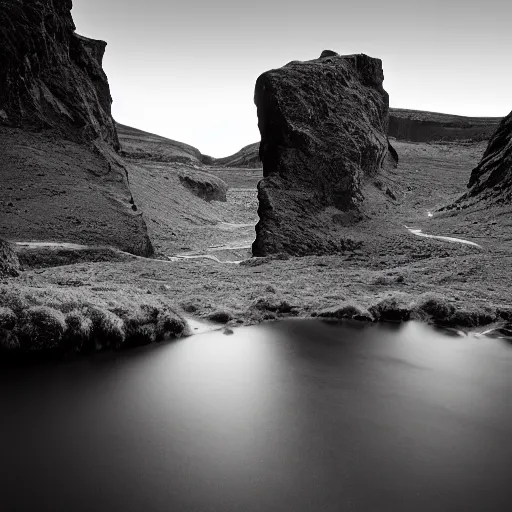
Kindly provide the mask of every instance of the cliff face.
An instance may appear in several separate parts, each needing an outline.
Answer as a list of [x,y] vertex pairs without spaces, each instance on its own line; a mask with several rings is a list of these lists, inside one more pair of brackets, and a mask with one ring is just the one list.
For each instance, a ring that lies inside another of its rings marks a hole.
[[255,256],[284,252],[296,255],[329,253],[343,250],[339,228],[360,219],[364,210],[364,197],[363,188],[367,179],[376,177],[387,166],[396,164],[396,152],[390,151],[387,137],[388,121],[388,96],[382,85],[384,77],[380,60],[363,55],[340,56],[331,52],[324,52],[319,59],[306,62],[292,62],[279,69],[266,72],[256,82],[255,95],[261,138],[259,153],[262,161],[264,179],[258,184],[259,218],[253,250]]
[[72,0],[0,0],[0,113],[0,123],[4,125],[39,129],[52,128],[68,138],[93,140],[99,138],[117,148],[119,144],[111,112],[111,99],[108,81],[102,67],[102,60],[106,46],[105,42],[90,39],[77,35],[70,11],[72,6]]
[[13,239],[53,239],[94,244],[114,245],[128,251],[147,255],[152,251],[141,214],[132,210],[133,203],[123,162],[117,155],[119,144],[114,122],[111,115],[111,97],[107,78],[102,68],[102,59],[107,43],[77,36],[71,14],[72,0],[0,0],[0,155],[0,178],[4,186],[0,191],[0,230]]
[[489,139],[499,124],[501,118],[471,117],[459,116],[429,112],[400,109],[390,109],[388,135],[399,140],[406,140],[416,142],[453,141],[461,140],[478,141]]
[[472,172],[470,178],[468,185],[469,191],[466,197],[491,198],[497,202],[510,204],[512,201],[512,112],[503,119],[498,128],[492,136],[480,163]]

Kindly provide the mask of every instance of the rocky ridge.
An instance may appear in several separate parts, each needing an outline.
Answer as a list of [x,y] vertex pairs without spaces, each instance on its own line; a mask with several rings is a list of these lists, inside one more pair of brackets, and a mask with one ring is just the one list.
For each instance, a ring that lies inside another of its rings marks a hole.
[[28,240],[49,238],[82,243],[113,245],[136,254],[149,255],[152,250],[141,213],[135,211],[125,166],[117,154],[119,143],[114,122],[111,115],[111,99],[109,85],[101,65],[106,43],[76,35],[71,12],[72,0],[0,0],[0,153],[0,179],[4,185],[0,191],[0,229],[12,239]]
[[400,109],[390,109],[388,135],[397,139],[415,142],[458,141],[468,141],[475,142],[489,139],[500,122],[501,118],[491,117],[469,117],[414,110]]
[[[256,82],[255,95],[261,138],[259,153],[263,164],[263,178],[258,185],[259,217],[253,251],[255,256],[283,253],[297,255],[335,253],[343,250],[344,228],[362,219],[366,214],[365,196],[369,193],[374,201],[385,201],[394,195],[387,184],[389,180],[385,170],[396,166],[396,153],[390,147],[387,136],[389,99],[382,85],[384,78],[381,61],[362,54],[343,56],[330,52],[324,52],[319,59],[305,62],[294,61],[281,68],[263,73]],[[389,190],[388,196],[380,192],[377,188]]]

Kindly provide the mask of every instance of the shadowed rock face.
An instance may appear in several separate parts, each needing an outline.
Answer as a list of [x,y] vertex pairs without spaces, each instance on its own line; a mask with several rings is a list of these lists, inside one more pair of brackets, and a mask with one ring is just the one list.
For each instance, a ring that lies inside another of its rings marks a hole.
[[512,112],[504,118],[491,138],[481,161],[477,167],[472,171],[468,185],[469,191],[467,196],[472,197],[489,197],[503,203],[512,203]]
[[19,271],[20,267],[17,255],[12,246],[7,242],[1,239],[0,240],[0,276],[17,276]]
[[340,56],[331,52],[324,52],[321,58],[306,62],[294,61],[279,69],[266,72],[257,79],[255,95],[261,138],[259,154],[263,164],[264,179],[259,182],[258,191],[260,221],[256,227],[256,239],[253,245],[253,254],[258,257],[282,252],[294,255],[332,253],[342,250],[339,230],[325,219],[335,217],[338,228],[361,219],[364,214],[363,184],[367,178],[375,177],[386,165],[396,166],[396,152],[390,152],[387,136],[388,122],[388,95],[382,85],[384,77],[380,60],[363,55]]
[[137,254],[150,255],[152,250],[141,213],[133,210],[126,169],[117,154],[119,143],[111,111],[111,98],[107,78],[102,68],[102,59],[107,43],[77,36],[71,14],[72,0],[0,0],[0,155],[0,179],[3,185],[0,190],[0,228],[13,239],[48,239],[93,244],[112,245]]
[[105,42],[86,38],[75,33],[75,28],[70,12],[72,5],[71,0],[0,0],[0,123],[9,126],[20,126],[39,129],[52,128],[68,138],[93,140],[99,138],[118,148],[119,144],[111,112],[111,98],[107,78],[102,68],[102,60],[106,46]]

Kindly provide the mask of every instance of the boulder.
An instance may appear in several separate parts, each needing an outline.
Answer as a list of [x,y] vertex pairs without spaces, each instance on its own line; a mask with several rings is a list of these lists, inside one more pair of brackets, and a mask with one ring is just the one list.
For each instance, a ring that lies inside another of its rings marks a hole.
[[[365,217],[365,186],[385,169],[396,166],[396,153],[390,152],[387,135],[389,102],[388,95],[382,85],[384,78],[381,61],[363,54],[342,56],[326,50],[319,59],[305,62],[293,61],[281,68],[266,72],[257,79],[255,90],[255,101],[261,138],[259,153],[263,166],[263,178],[258,185],[259,217],[253,251],[255,257],[278,253],[297,255],[336,253],[341,250],[340,241],[343,226],[351,225]],[[334,214],[338,222],[330,222]]]
[[17,255],[12,245],[4,240],[0,239],[0,277],[9,276],[17,276],[19,272],[20,267]]
[[0,155],[0,230],[18,239],[61,241],[97,245],[110,245],[141,255],[151,255],[152,249],[141,213],[133,211],[126,167],[118,154],[119,142],[111,111],[110,88],[101,64],[107,43],[77,35],[71,14],[72,0],[0,0]]
[[206,201],[213,201],[211,200],[227,202],[227,197],[226,195],[228,188],[227,184],[221,179],[209,173],[190,169],[181,169],[178,175],[181,183],[193,193],[200,198]]

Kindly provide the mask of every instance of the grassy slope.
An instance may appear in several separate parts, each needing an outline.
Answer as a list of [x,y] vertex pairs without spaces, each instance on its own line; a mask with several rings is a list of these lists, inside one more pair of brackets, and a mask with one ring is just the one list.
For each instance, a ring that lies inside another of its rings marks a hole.
[[144,247],[147,242],[146,231],[141,211],[132,211],[131,194],[126,181],[125,169],[113,161],[109,162],[90,146],[65,140],[48,132],[37,133],[5,128],[0,128],[0,135],[0,218],[0,234],[12,241],[60,241],[99,245],[111,245],[127,251],[146,254]]

